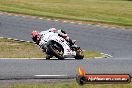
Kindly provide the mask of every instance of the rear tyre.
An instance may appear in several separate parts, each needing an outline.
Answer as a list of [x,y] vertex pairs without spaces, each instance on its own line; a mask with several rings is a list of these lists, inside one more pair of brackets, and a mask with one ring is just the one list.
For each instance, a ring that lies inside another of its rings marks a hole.
[[76,54],[75,59],[80,60],[84,58],[83,52],[80,48],[76,50]]

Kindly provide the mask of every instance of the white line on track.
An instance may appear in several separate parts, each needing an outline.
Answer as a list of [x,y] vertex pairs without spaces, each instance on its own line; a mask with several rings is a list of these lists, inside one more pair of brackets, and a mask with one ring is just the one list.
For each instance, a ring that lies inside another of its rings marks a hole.
[[35,19],[37,17],[33,16],[31,18]]
[[117,27],[110,27],[114,29]]
[[5,37],[0,37],[0,38],[4,38]]
[[57,21],[59,20],[55,20],[53,21]]
[[77,24],[81,24],[83,23],[79,23]]
[[65,23],[68,21],[63,21]]
[[8,38],[6,39],[12,40],[12,38]]
[[27,41],[25,42],[32,43],[31,41]]
[[44,18],[40,18],[38,19],[42,19]]
[[8,13],[7,15],[12,16],[10,15],[13,15]]
[[14,39],[15,41],[19,41],[19,39]]
[[86,24],[90,26],[93,24]]
[[100,25],[95,25],[98,27],[100,27]]
[[100,27],[109,28],[108,26],[107,26],[102,26]]
[[40,77],[63,77],[68,75],[35,75],[33,76]]
[[48,19],[46,20],[50,20],[52,19]]
[[26,16],[21,16],[24,18],[26,18]]
[[102,57],[94,57],[94,59],[100,59],[104,57]]
[[71,22],[69,23],[74,24],[76,22]]
[[16,15],[14,16],[18,16],[20,15]]
[[24,40],[19,40],[19,41],[23,42],[27,42]]

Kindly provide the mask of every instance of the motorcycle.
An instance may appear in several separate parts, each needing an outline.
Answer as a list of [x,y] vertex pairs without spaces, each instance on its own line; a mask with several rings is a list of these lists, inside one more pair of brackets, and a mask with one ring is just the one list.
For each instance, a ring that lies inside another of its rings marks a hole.
[[49,36],[47,40],[45,41],[47,41],[46,46],[46,55],[47,53],[46,59],[49,59],[53,57],[54,56],[60,60],[63,60],[65,58],[74,58],[78,60],[85,58],[84,57],[83,52],[81,48],[76,46],[72,47],[71,47],[67,41],[63,38],[57,35],[59,34],[55,33],[57,34],[54,33],[53,35]]

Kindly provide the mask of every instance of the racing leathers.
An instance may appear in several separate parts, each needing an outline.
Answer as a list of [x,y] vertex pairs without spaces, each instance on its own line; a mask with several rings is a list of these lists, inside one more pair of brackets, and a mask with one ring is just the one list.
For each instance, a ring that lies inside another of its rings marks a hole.
[[46,44],[48,41],[49,37],[55,34],[55,32],[52,32],[48,30],[46,31],[44,31],[40,32],[40,40],[39,44],[40,48],[45,49],[46,49]]

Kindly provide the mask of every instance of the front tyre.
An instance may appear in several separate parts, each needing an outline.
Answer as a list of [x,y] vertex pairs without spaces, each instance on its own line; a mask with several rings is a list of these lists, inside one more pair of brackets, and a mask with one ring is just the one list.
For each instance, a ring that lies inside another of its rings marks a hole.
[[50,58],[54,57],[51,55],[46,55],[46,60],[50,60]]
[[63,60],[64,59],[63,54],[64,53],[61,45],[54,41],[49,41],[47,47],[51,54],[60,60]]

